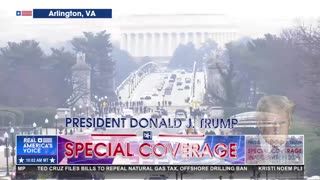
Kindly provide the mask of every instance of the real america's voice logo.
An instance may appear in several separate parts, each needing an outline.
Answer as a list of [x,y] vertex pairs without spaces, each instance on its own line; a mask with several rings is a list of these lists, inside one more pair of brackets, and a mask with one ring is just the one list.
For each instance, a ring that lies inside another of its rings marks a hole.
[[17,154],[17,164],[56,164],[57,162],[57,136],[17,136],[17,150],[16,148]]

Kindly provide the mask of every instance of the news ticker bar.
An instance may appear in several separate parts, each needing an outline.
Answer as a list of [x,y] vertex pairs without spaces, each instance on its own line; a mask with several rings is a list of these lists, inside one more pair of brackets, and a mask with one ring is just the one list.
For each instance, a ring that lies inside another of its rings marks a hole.
[[[174,135],[171,137],[153,136],[147,130],[142,137],[135,134],[108,134],[70,135],[48,135],[28,136],[18,135],[16,142],[17,165],[110,165],[114,164],[118,165],[125,164],[175,164],[218,165],[258,165],[262,164],[267,165],[304,165],[304,135],[290,135],[283,139],[282,145],[273,147],[264,142],[263,137],[258,135],[226,136],[189,136],[178,137]],[[279,140],[280,137],[268,138],[268,141],[274,140]]]
[[253,170],[260,172],[274,172],[272,171],[281,172],[304,172],[304,165],[36,165],[30,166],[16,165],[16,171],[19,172],[33,171],[35,170],[39,172],[115,172],[113,171],[120,172],[178,172],[182,172],[186,171],[191,172],[223,172],[227,171],[240,172],[245,172]]
[[68,18],[75,19],[81,19],[81,18],[85,19],[89,19],[100,18],[98,19],[112,18],[112,9],[34,9],[32,10],[28,10],[16,11],[16,16],[31,16],[36,19],[70,19]]
[[16,165],[16,175],[17,179],[35,179],[40,177],[43,178],[70,179],[68,178],[77,179],[75,178],[84,179],[92,179],[92,177],[99,179],[156,179],[177,179],[178,175],[182,180],[182,176],[186,179],[226,179],[224,178],[231,179],[235,178],[246,179],[250,177],[253,179],[275,179],[303,179],[304,175],[304,165],[226,165],[65,165],[61,166],[55,165],[26,166],[20,165]]

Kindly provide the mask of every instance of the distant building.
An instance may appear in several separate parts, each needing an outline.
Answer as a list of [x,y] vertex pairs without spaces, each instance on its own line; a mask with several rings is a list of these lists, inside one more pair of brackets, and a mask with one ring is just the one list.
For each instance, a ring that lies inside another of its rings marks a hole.
[[163,63],[167,63],[177,47],[181,44],[186,44],[191,41],[196,47],[200,47],[201,44],[207,40],[215,40],[220,46],[224,46],[224,44],[237,38],[237,32],[236,28],[228,18],[221,14],[173,14],[171,15],[135,15],[124,17],[119,20],[120,36],[120,49],[128,51],[134,58],[141,59],[147,56],[157,62]]

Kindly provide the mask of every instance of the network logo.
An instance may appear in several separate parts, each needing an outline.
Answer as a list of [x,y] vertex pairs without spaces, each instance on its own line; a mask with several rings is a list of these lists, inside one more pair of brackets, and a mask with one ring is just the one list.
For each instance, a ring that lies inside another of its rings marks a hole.
[[143,140],[152,140],[152,132],[150,131],[143,131]]

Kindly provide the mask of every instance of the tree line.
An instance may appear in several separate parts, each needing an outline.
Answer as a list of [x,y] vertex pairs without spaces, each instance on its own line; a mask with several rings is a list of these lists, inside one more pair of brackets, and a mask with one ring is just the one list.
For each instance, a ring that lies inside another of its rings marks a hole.
[[249,38],[245,37],[227,44],[222,48],[218,47],[216,43],[212,41],[207,41],[198,49],[191,43],[179,46],[174,53],[169,65],[172,68],[182,68],[191,69],[195,60],[199,64],[206,63],[207,67],[216,66],[218,72],[221,76],[222,85],[224,89],[224,97],[221,97],[213,90],[208,89],[208,92],[215,101],[220,105],[231,107],[242,106],[253,94],[274,94],[287,96],[295,102],[297,111],[311,117],[317,116],[320,112],[320,25],[305,26],[300,25],[284,30],[279,35],[267,34],[259,38]]
[[243,43],[229,43],[226,48],[230,61],[234,65],[238,75],[247,83],[251,82],[253,91],[258,91],[264,94],[274,94],[287,96],[295,102],[297,112],[302,113],[311,117],[316,117],[320,112],[320,30],[320,26],[304,26],[300,25],[289,29],[283,30],[281,34],[277,35],[266,34],[263,38],[250,39]]
[[128,53],[117,48],[111,46],[110,35],[105,31],[95,33],[91,32],[84,32],[82,36],[72,38],[70,42],[72,46],[72,50],[67,50],[64,48],[51,48],[49,53],[45,53],[41,47],[40,43],[34,40],[23,40],[19,42],[8,42],[6,46],[0,48],[0,106],[25,107],[29,106],[34,107],[57,107],[66,106],[66,101],[72,94],[71,68],[76,62],[76,52],[82,52],[86,54],[86,61],[91,67],[91,93],[100,97],[107,96],[111,98],[115,98],[114,92],[109,92],[105,91],[112,85],[114,77],[117,82],[119,82],[137,67],[132,58]]

